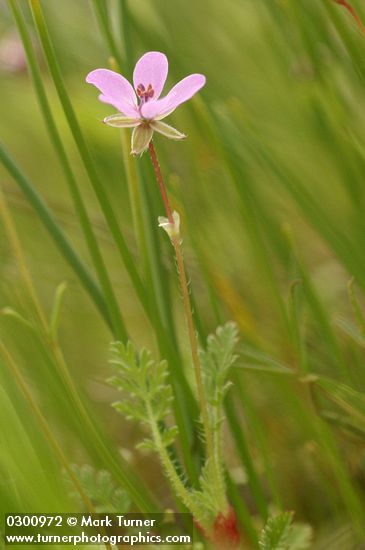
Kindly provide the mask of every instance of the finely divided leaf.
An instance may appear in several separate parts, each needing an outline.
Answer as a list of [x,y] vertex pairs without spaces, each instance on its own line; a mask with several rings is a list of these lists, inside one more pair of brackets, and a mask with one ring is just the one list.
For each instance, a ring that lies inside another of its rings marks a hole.
[[260,550],[290,550],[290,538],[293,513],[289,512],[285,512],[277,516],[269,518],[262,532],[259,544]]
[[310,548],[312,539],[312,530],[310,526],[305,524],[292,524],[293,514],[292,512],[284,512],[277,516],[269,518],[262,532],[259,544],[260,550],[306,550]]
[[[151,420],[158,424],[162,423],[171,411],[172,391],[171,385],[167,381],[168,372],[166,361],[155,361],[150,352],[144,349],[138,353],[133,343],[129,342],[125,345],[121,342],[116,342],[111,345],[111,357],[110,362],[117,368],[118,374],[107,381],[123,393],[123,399],[113,404],[113,407],[120,412],[128,419],[136,420],[146,426],[151,427]],[[172,427],[160,432],[161,442],[164,447],[170,446],[177,436],[177,427]],[[145,439],[137,447],[153,450],[157,450],[155,442],[151,439]]]
[[238,357],[234,353],[234,349],[238,341],[238,332],[236,324],[232,322],[229,322],[224,325],[217,328],[216,332],[208,337],[206,350],[201,350],[200,357],[203,370],[208,401],[212,406],[217,407],[222,404],[224,397],[230,386],[227,380],[228,371]]

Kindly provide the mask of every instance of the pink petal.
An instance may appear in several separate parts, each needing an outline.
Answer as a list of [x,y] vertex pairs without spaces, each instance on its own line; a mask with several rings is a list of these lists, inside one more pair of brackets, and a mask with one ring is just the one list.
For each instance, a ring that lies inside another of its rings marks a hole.
[[188,76],[175,85],[165,97],[156,101],[150,101],[142,105],[141,110],[142,116],[147,119],[158,119],[163,118],[172,112],[179,105],[188,100],[205,85],[206,79],[204,75],[198,74],[193,74]]
[[88,74],[86,78],[86,82],[92,84],[98,88],[102,93],[99,97],[100,100],[113,106],[125,115],[135,117],[137,108],[137,99],[132,85],[121,75],[113,71],[106,69],[96,69]]
[[134,71],[133,78],[135,90],[141,83],[146,90],[150,84],[154,91],[153,100],[157,99],[161,93],[167,77],[168,71],[168,61],[166,57],[163,53],[151,51],[144,54],[137,62]]

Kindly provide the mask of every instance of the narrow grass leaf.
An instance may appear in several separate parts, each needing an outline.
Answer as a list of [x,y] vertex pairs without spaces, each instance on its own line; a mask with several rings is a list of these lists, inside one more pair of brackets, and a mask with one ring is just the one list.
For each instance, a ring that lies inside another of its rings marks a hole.
[[33,185],[21,171],[15,162],[0,144],[0,160],[5,168],[13,178],[37,213],[41,221],[44,225],[58,248],[82,283],[105,320],[110,327],[111,322],[108,310],[102,292],[85,266],[79,256],[70,243],[60,227],[46,204],[38,193]]

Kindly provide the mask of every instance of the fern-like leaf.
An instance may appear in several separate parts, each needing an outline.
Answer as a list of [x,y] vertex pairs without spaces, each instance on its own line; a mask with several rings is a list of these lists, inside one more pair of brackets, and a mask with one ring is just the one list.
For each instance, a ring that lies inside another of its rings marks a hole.
[[[200,480],[201,492],[195,495],[202,509],[204,508],[215,516],[228,510],[226,495],[225,472],[222,454],[222,424],[224,420],[223,413],[223,404],[225,396],[231,384],[228,380],[229,371],[236,359],[234,350],[238,340],[238,331],[235,323],[229,322],[217,328],[216,332],[208,337],[206,349],[200,351],[200,357],[208,406],[209,428],[211,432],[212,452],[203,468]],[[207,434],[203,433],[203,437]]]
[[231,384],[227,379],[229,370],[238,357],[233,353],[238,340],[238,332],[236,324],[232,322],[229,322],[224,325],[217,328],[216,332],[208,337],[206,349],[200,351],[200,358],[204,374],[204,378],[207,397],[211,409],[213,423],[212,428],[214,430],[218,429],[222,419],[219,412],[219,415],[214,414],[214,410],[219,410],[223,403],[224,398]]
[[171,386],[166,384],[167,370],[167,365],[166,361],[157,362],[153,360],[150,352],[144,349],[140,352],[137,352],[133,344],[129,341],[126,346],[120,342],[112,343],[111,350],[111,357],[110,362],[118,368],[118,375],[108,381],[124,393],[124,401],[114,405],[116,408],[130,417],[140,421],[149,422],[148,413],[146,406],[147,401],[150,403],[157,420],[163,420],[170,411],[172,396]]
[[[114,408],[120,412],[128,419],[135,420],[150,428],[153,415],[153,423],[160,423],[165,420],[171,410],[172,394],[172,388],[167,382],[168,371],[166,361],[155,361],[150,352],[144,349],[138,353],[133,343],[129,342],[125,345],[121,342],[116,342],[111,345],[111,357],[110,362],[117,368],[118,374],[107,381],[123,393],[123,399],[113,404]],[[163,446],[167,447],[173,443],[177,434],[176,426],[161,431],[161,439]],[[154,439],[145,439],[137,447],[157,451]]]
[[195,501],[199,507],[201,516],[205,519],[206,523],[212,524],[220,511],[217,505],[217,488],[212,482],[211,477],[210,464],[206,463],[203,468],[199,480],[200,486],[200,490],[194,490],[193,492]]
[[308,525],[299,523],[293,524],[293,512],[284,512],[282,514],[269,518],[261,534],[261,537],[259,543],[260,550],[307,550],[311,547],[312,535],[312,528]]
[[289,512],[284,512],[282,514],[269,518],[262,532],[259,544],[260,550],[290,550],[290,537],[292,526],[293,513]]

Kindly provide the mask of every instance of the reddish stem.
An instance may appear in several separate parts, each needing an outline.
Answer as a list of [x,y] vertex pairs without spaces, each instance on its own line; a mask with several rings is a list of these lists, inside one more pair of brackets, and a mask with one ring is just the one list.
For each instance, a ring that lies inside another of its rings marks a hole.
[[[175,235],[171,240],[175,252],[178,274],[182,294],[184,310],[188,333],[197,387],[198,399],[200,406],[205,436],[207,454],[207,458],[215,467],[213,443],[209,420],[208,408],[202,376],[202,370],[200,362],[197,338],[194,323],[192,311],[188,284],[186,276],[180,237]],[[174,226],[174,221],[164,181],[153,144],[152,139],[149,144],[149,150],[156,177],[164,204],[167,217],[170,223]]]
[[230,505],[228,512],[228,514],[224,516],[220,513],[216,518],[213,527],[213,542],[217,547],[225,550],[232,549],[232,550],[237,548],[239,544],[240,540],[239,532],[237,526],[236,516],[234,510]]
[[169,223],[174,224],[172,213],[166,191],[159,164],[152,140],[151,140],[149,144],[149,150],[156,177],[160,190],[165,209]]
[[351,14],[362,33],[365,34],[365,27],[362,21],[353,7],[345,0],[334,0],[336,3],[342,6]]

